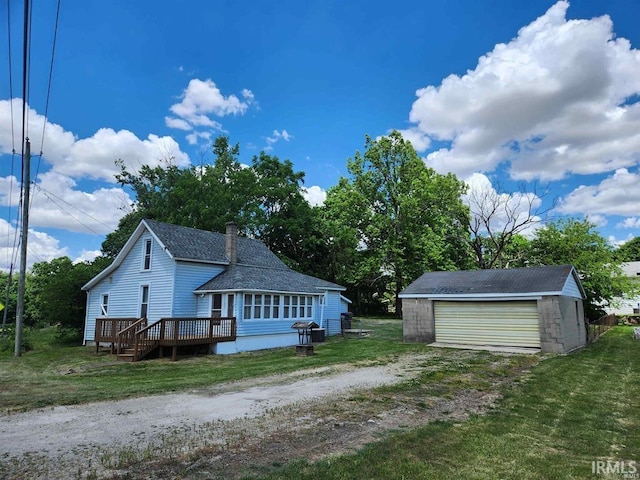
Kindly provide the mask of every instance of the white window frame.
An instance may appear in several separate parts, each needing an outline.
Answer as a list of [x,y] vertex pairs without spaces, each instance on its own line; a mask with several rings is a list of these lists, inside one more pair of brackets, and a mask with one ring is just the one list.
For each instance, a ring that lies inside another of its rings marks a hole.
[[108,316],[109,295],[109,294],[110,293],[103,293],[101,296],[101,301],[100,306],[101,316],[106,317]]
[[153,243],[151,239],[145,239],[143,243],[142,260],[142,271],[151,271],[152,255],[152,249],[153,251],[152,243]]
[[[139,311],[140,315],[139,318],[148,318],[149,311],[150,297],[150,284],[141,284],[140,287]],[[146,291],[146,302],[145,299],[145,289]],[[143,309],[146,312],[143,316]]]
[[268,293],[245,293],[243,297],[244,302],[243,307],[243,320],[301,320],[312,319],[314,315],[314,303],[313,296],[309,295],[274,294]]

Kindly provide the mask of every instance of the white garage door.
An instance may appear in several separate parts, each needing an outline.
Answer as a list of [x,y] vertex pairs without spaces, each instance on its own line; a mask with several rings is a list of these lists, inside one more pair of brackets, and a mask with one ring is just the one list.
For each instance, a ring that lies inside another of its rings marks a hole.
[[537,305],[536,301],[473,302],[460,302],[434,301],[435,325],[435,338],[437,342],[480,345],[513,346],[526,347],[540,347],[540,340]]

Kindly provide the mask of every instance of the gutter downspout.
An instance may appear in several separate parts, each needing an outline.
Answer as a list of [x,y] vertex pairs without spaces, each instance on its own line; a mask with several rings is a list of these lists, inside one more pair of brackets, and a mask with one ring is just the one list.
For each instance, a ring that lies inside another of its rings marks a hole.
[[320,328],[324,328],[323,326],[324,314],[324,310],[326,302],[326,294],[327,292],[325,291],[322,296],[322,301],[320,319]]

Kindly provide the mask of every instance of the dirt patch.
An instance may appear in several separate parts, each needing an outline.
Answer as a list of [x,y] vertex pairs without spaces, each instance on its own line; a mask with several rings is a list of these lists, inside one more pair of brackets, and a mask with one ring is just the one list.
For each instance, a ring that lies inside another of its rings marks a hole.
[[[429,395],[408,389],[380,391],[375,388],[416,380],[425,370],[432,370],[437,351],[429,354],[400,357],[386,365],[361,366],[341,365],[225,384],[186,393],[55,408],[0,417],[0,475],[4,478],[239,478],[246,474],[263,472],[296,458],[316,459],[356,450],[388,432],[411,428],[438,419],[464,420],[470,413],[480,413],[491,407],[499,396],[497,390],[500,383],[512,380],[513,376],[504,376],[489,389],[456,388],[453,395]],[[460,352],[455,361],[476,355],[472,352]],[[507,362],[507,355],[491,364]]]

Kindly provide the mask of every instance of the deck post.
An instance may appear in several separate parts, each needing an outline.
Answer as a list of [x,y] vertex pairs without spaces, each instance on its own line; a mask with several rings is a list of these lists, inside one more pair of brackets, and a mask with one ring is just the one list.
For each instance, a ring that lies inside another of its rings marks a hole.
[[179,329],[179,322],[178,318],[173,320],[174,324],[174,329],[172,341],[173,345],[172,354],[172,361],[176,361],[177,359],[177,348]]

